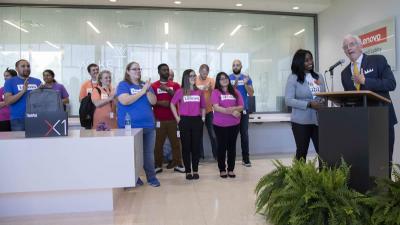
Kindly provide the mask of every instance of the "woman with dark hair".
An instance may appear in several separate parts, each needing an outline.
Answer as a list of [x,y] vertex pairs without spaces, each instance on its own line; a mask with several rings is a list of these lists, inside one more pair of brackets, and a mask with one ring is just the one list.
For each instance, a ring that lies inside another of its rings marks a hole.
[[296,144],[296,159],[306,159],[310,140],[312,140],[317,153],[319,152],[318,145],[318,131],[317,110],[324,106],[324,99],[320,98],[315,95],[316,93],[325,91],[325,86],[323,77],[314,71],[314,65],[312,53],[307,50],[300,49],[294,55],[291,67],[292,73],[288,78],[286,86],[285,97],[286,105],[292,107],[291,120],[292,130]]
[[[0,90],[0,132],[2,132],[11,131],[10,116],[10,111],[9,107],[6,103],[4,99],[4,87],[1,87]],[[13,77],[17,76],[17,72],[15,70],[7,68],[4,72],[4,79],[5,81]]]
[[[182,155],[185,167],[186,179],[190,180],[195,179],[199,179],[198,168],[200,153],[200,143],[202,140],[202,130],[205,117],[205,109],[206,105],[204,96],[201,90],[198,89],[195,83],[196,81],[196,75],[194,71],[190,69],[184,71],[182,78],[182,86],[174,95],[171,101],[170,107],[179,127],[182,146]],[[176,105],[178,105],[179,112],[178,114]],[[192,172],[192,167],[193,169],[193,175]]]
[[55,77],[55,73],[52,70],[48,69],[44,71],[43,72],[43,79],[44,83],[43,86],[47,88],[50,88],[54,90],[59,92],[65,109],[65,107],[68,103],[69,105],[69,95],[65,88],[62,84],[57,83],[57,81],[53,78]]
[[[131,128],[143,128],[143,166],[149,185],[156,187],[160,186],[160,182],[156,177],[154,158],[155,132],[155,121],[152,106],[156,104],[157,99],[151,87],[150,78],[145,83],[141,79],[141,72],[142,70],[137,62],[131,62],[126,66],[124,80],[119,83],[118,85],[116,94],[118,99],[117,115],[118,125],[119,128],[125,128],[125,120],[128,116],[131,120]],[[137,185],[142,185],[143,183],[139,178],[137,181]]]
[[111,76],[111,72],[107,70],[103,70],[98,74],[97,79],[97,87],[94,88],[92,92],[91,99],[96,108],[94,112],[93,119],[93,129],[97,129],[101,126],[105,126],[106,128],[113,129],[117,128],[116,118],[115,91],[111,86],[112,79]]
[[[212,93],[211,100],[214,110],[214,118],[213,120],[214,130],[216,134],[218,146],[218,165],[221,179],[229,177],[233,178],[237,176],[234,173],[236,153],[236,142],[239,130],[240,119],[244,104],[241,94],[231,85],[228,75],[224,72],[219,72],[216,77],[215,88]],[[228,174],[226,170],[226,161],[225,163],[226,153],[227,155]]]

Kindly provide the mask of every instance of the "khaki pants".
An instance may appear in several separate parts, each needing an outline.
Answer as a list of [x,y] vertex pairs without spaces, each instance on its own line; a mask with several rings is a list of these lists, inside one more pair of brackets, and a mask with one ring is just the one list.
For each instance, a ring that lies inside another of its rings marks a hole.
[[159,167],[162,168],[163,158],[163,147],[166,137],[168,137],[170,141],[172,149],[172,162],[174,166],[181,165],[182,165],[182,158],[180,144],[179,140],[177,136],[177,124],[175,120],[171,120],[173,121],[160,121],[160,127],[156,127],[156,140],[154,152],[155,158],[155,167]]

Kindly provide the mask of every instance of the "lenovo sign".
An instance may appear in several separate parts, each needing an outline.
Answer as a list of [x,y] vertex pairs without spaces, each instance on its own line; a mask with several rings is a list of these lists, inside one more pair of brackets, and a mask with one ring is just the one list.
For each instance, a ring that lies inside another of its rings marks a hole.
[[359,36],[362,41],[363,48],[367,48],[384,42],[387,42],[387,27],[383,27],[378,29]]

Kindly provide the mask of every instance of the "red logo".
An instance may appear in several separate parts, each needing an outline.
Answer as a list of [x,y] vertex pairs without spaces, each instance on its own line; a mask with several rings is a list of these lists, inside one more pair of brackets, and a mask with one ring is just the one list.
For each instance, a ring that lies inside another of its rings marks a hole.
[[359,36],[362,41],[362,44],[364,48],[370,47],[384,42],[387,42],[387,27],[383,27],[378,29]]

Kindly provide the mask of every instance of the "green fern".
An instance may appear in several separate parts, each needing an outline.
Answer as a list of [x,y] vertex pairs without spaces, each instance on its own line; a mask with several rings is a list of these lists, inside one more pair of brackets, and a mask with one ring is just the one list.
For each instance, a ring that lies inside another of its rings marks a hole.
[[381,179],[376,181],[377,185],[376,188],[368,193],[369,199],[367,200],[367,204],[372,207],[372,211],[371,220],[373,225],[400,225],[400,165],[393,165],[393,175],[394,181],[387,179]]
[[275,170],[261,178],[255,190],[257,196],[256,203],[256,211],[261,214],[265,215],[267,220],[276,225],[320,225],[324,224],[335,225],[346,225],[369,224],[368,217],[368,211],[365,206],[365,196],[350,189],[347,185],[349,177],[349,166],[343,162],[338,168],[331,169],[323,163],[320,172],[317,168],[317,159],[314,160],[306,162],[303,160],[294,160],[291,166],[285,166],[279,161],[274,161]]

